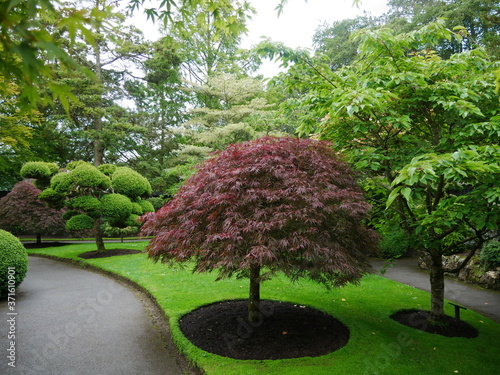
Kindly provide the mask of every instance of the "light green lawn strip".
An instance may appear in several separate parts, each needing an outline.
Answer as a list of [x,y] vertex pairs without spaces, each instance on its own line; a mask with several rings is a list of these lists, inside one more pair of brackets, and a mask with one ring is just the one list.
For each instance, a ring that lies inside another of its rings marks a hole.
[[[192,274],[189,270],[178,267],[172,268],[159,264],[154,264],[142,254],[88,260],[84,262],[128,278],[146,289],[154,296],[169,318],[173,338],[182,352],[194,363],[208,374],[220,375],[285,374],[309,375],[322,374],[377,374],[404,375],[415,374],[430,375],[457,374],[479,375],[497,372],[499,367],[498,352],[500,348],[500,325],[469,310],[462,312],[462,318],[480,330],[479,337],[474,339],[448,338],[415,330],[397,323],[389,318],[392,313],[403,308],[416,308],[429,309],[429,293],[374,275],[365,276],[359,286],[350,286],[328,292],[322,286],[308,281],[292,284],[283,275],[266,282],[261,287],[262,298],[280,300],[314,307],[332,315],[349,327],[351,335],[348,345],[333,353],[321,357],[268,361],[243,361],[222,357],[208,353],[192,345],[180,332],[178,321],[181,316],[200,306],[222,300],[247,298],[248,280],[224,280],[215,282],[216,274]],[[29,252],[76,259],[79,253],[95,249],[91,243],[52,248],[32,250]],[[146,243],[106,244],[107,248],[142,248]],[[452,307],[447,305],[447,314],[453,315]]]

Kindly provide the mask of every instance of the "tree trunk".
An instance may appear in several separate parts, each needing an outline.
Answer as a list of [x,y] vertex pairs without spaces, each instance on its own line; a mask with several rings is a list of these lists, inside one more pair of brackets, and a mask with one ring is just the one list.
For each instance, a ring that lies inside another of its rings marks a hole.
[[252,265],[250,268],[250,288],[248,306],[248,322],[257,322],[261,319],[260,312],[260,265]]
[[100,218],[96,218],[94,222],[94,233],[97,249],[98,252],[102,252],[106,251],[104,244],[103,237],[101,229],[101,222]]
[[42,242],[42,237],[41,233],[37,233],[36,236],[36,244],[41,244]]
[[430,254],[431,256],[430,273],[431,295],[431,313],[433,321],[440,321],[444,316],[444,289],[445,291],[444,274],[441,252],[435,251]]

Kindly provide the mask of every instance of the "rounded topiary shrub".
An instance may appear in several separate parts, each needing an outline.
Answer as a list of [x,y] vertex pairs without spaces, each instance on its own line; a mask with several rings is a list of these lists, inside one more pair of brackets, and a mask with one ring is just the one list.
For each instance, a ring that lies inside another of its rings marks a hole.
[[144,213],[142,208],[140,204],[136,202],[132,202],[133,209],[132,214],[138,215],[142,215]]
[[84,214],[80,214],[72,217],[66,222],[66,228],[71,231],[79,231],[92,229],[94,226],[94,220],[89,216]]
[[75,168],[72,173],[73,183],[81,187],[96,188],[107,189],[112,184],[109,178],[95,167],[91,165],[87,164],[82,164]]
[[51,179],[50,186],[53,190],[60,193],[64,193],[68,191],[70,189],[71,185],[73,182],[72,174],[67,172],[60,172],[52,177]]
[[90,196],[80,196],[71,199],[67,202],[67,206],[72,209],[81,210],[85,211],[88,216],[92,217],[100,217],[101,202],[97,198]]
[[68,220],[73,217],[77,215],[82,214],[78,211],[74,210],[68,210],[62,215],[62,219],[67,221]]
[[88,162],[81,160],[77,160],[79,161],[74,161],[70,162],[66,165],[66,169],[72,171],[78,167],[82,165],[91,165],[92,167],[92,164]]
[[26,275],[28,263],[28,258],[26,250],[17,237],[6,231],[0,229],[0,299],[6,298],[10,292],[14,293],[14,288],[20,285]]
[[149,181],[144,177],[138,173],[129,168],[125,167],[120,167],[112,174],[112,186],[115,192],[125,195],[129,197],[138,197],[146,195],[150,195],[152,190]]
[[153,198],[149,198],[147,201],[152,204],[153,209],[151,212],[157,211],[158,210],[163,207],[165,203],[166,203],[164,199],[157,197],[152,197]]
[[99,171],[103,173],[108,176],[110,176],[116,171],[117,167],[116,165],[110,164],[102,164],[97,167]]
[[150,212],[154,212],[155,210],[154,206],[153,205],[150,201],[146,200],[141,200],[137,202],[141,207],[142,209],[142,213]]
[[50,177],[51,173],[51,169],[47,163],[43,162],[26,162],[22,167],[20,171],[21,176],[25,178],[42,179]]
[[103,215],[112,219],[122,220],[126,220],[133,211],[133,205],[129,198],[121,194],[113,193],[115,194],[107,194],[101,198],[102,210]]
[[64,207],[64,201],[65,195],[56,191],[55,190],[51,188],[47,188],[40,192],[38,196],[39,199],[49,204],[49,206],[56,208],[60,208]]
[[46,162],[46,166],[49,168],[50,172],[50,176],[52,176],[59,172],[59,168],[58,164],[54,163]]

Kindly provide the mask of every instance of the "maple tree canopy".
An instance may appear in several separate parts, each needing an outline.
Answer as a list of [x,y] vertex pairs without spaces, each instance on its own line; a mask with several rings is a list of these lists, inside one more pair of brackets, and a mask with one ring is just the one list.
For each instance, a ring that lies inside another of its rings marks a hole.
[[369,268],[365,254],[376,251],[377,235],[363,224],[370,206],[364,199],[353,172],[345,162],[339,160],[329,143],[306,139],[266,137],[253,141],[232,145],[202,164],[195,175],[188,179],[176,196],[157,212],[143,215],[142,235],[154,236],[147,248],[150,258],[167,263],[194,261],[196,272],[219,270],[219,278],[233,276],[247,276],[251,266],[260,266],[271,272],[282,271],[293,280],[305,276],[329,286],[339,286],[358,281]]

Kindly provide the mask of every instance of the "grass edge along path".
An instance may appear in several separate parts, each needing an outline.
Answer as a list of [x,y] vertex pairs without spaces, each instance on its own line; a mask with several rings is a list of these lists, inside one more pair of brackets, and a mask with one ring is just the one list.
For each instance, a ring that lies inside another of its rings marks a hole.
[[[500,347],[500,325],[468,309],[462,313],[462,319],[479,330],[479,337],[473,339],[445,337],[416,330],[399,324],[388,317],[397,310],[410,308],[429,309],[430,295],[426,292],[374,275],[365,276],[359,286],[350,286],[329,291],[320,285],[307,281],[292,284],[284,277],[277,277],[262,284],[262,298],[286,301],[315,308],[330,314],[350,328],[350,339],[347,345],[338,351],[319,357],[306,357],[282,360],[237,360],[208,353],[194,346],[180,332],[178,321],[185,313],[204,305],[228,299],[246,299],[248,291],[248,280],[224,280],[215,282],[216,274],[193,274],[189,270],[152,263],[144,253],[87,260],[79,259],[77,254],[94,250],[93,244],[79,244],[59,247],[29,250],[30,255],[39,255],[66,259],[82,265],[88,265],[130,280],[153,297],[169,319],[172,337],[179,349],[194,366],[211,375],[295,374],[302,375],[351,374],[355,375],[376,374],[404,375],[411,374],[434,375],[457,374],[477,375],[497,372],[500,365],[498,354]],[[107,248],[128,248],[140,250],[145,246],[145,242],[106,244]],[[446,313],[453,316],[452,306],[447,305]]]

